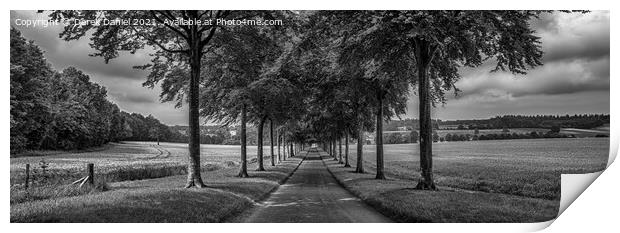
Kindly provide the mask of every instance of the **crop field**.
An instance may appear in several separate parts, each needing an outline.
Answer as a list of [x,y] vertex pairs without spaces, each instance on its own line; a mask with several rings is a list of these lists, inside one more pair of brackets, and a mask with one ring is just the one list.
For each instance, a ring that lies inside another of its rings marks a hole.
[[[565,134],[572,135],[575,137],[594,137],[598,135],[605,135],[609,136],[610,130],[608,123],[606,125],[592,129],[561,128],[560,133]],[[459,135],[463,135],[467,134],[474,135],[475,130],[471,129],[465,129],[461,130],[455,129],[441,129],[436,131],[439,136],[445,136],[446,134]],[[540,128],[510,128],[508,133],[527,134],[534,132],[541,134],[547,133],[550,129]],[[479,135],[494,134],[504,134],[503,129],[479,129]],[[394,133],[409,134],[411,131],[386,131],[383,133],[387,134]]]
[[[155,142],[125,142],[121,143],[112,143],[96,150],[85,152],[56,152],[43,156],[33,156],[10,158],[11,185],[20,185],[24,180],[25,164],[29,164],[36,183],[36,176],[46,175],[54,181],[54,178],[65,179],[63,182],[55,181],[57,183],[66,183],[68,178],[78,178],[83,176],[86,163],[95,163],[95,174],[107,174],[139,170],[153,170],[165,168],[167,172],[158,176],[172,175],[185,172],[180,170],[186,166],[188,153],[187,144],[181,143],[160,143],[159,147]],[[206,170],[239,165],[240,146],[228,145],[201,145],[201,164],[208,169]],[[257,146],[248,146],[248,160],[256,158]],[[270,154],[269,147],[265,145],[264,152],[266,164]],[[42,160],[47,165],[45,174],[42,174]],[[125,180],[123,178],[117,178],[113,181]]]
[[[507,194],[552,200],[559,200],[560,190],[560,173],[587,173],[602,170],[606,166],[609,150],[609,138],[575,138],[573,139],[532,139],[488,141],[442,142],[433,144],[435,178],[439,186],[468,190]],[[162,143],[158,146],[152,142],[126,142],[110,144],[95,151],[56,153],[45,156],[35,156],[11,158],[11,186],[19,187],[23,183],[25,163],[31,164],[32,176],[41,176],[40,161],[47,163],[46,174],[56,183],[65,184],[83,176],[85,163],[95,163],[95,172],[111,182],[162,177],[173,175],[184,174],[187,155],[187,144],[177,143]],[[385,145],[385,172],[389,176],[416,181],[419,177],[419,159],[418,144]],[[201,160],[204,171],[214,170],[238,166],[240,146],[218,145],[201,145]],[[375,162],[375,145],[364,145],[364,160],[372,173]],[[253,160],[256,156],[256,146],[248,147],[248,159]],[[355,165],[355,144],[350,146],[350,164]],[[269,146],[264,146],[265,164],[269,163]]]
[[[602,170],[606,167],[609,151],[609,138],[566,138],[564,139],[531,139],[484,141],[444,142],[433,144],[433,165],[436,183],[440,186],[494,193],[499,193],[554,200],[560,200],[560,173],[588,173]],[[418,144],[396,144],[384,146],[385,168],[386,175],[403,179],[410,179],[416,183],[420,176]],[[374,145],[364,145],[364,161],[373,173],[376,159]],[[356,149],[355,145],[350,145],[349,157],[351,165],[355,167]]]

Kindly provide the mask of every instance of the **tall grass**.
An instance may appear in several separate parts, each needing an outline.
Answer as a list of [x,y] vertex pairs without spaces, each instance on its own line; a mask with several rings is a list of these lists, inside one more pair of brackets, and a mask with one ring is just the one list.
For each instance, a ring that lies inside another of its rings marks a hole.
[[[10,194],[11,204],[39,200],[71,196],[75,196],[100,192],[108,190],[107,183],[113,182],[148,179],[187,174],[187,165],[141,165],[139,166],[124,166],[113,169],[95,173],[95,178],[96,184],[93,186],[87,185],[80,187],[71,183],[83,177],[83,172],[58,170],[54,171],[47,171],[43,177],[41,171],[33,172],[36,176],[33,176],[28,189],[24,188],[24,177],[10,177],[15,183],[11,185]],[[207,164],[201,167],[203,171],[214,171],[222,168],[226,165],[212,164]]]
[[14,204],[26,202],[63,197],[76,196],[82,195],[86,194],[97,193],[109,190],[107,183],[103,180],[99,180],[93,185],[86,184],[82,186],[78,185],[67,184],[61,185],[47,185],[32,187],[28,189],[22,189],[15,187],[11,187],[10,192],[10,204]]

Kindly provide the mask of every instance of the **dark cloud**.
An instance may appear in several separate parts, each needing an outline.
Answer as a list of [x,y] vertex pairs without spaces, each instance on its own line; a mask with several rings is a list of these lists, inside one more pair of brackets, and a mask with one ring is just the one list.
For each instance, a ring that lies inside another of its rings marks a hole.
[[557,15],[559,15],[556,13],[544,13],[538,16],[540,17],[536,19],[533,19],[530,23],[531,26],[534,30],[539,31],[546,31],[557,32],[559,29],[559,19]]
[[609,57],[610,51],[610,23],[608,11],[596,11],[587,13],[565,13],[545,14],[539,20],[534,20],[533,24],[537,32],[542,38],[542,45],[545,52],[544,59],[545,62],[551,62],[563,60],[585,59],[594,60]]
[[[532,70],[526,75],[517,76],[504,72],[490,73],[494,64],[488,63],[475,69],[460,69],[463,78],[456,84],[463,92],[457,98],[449,97],[448,104],[433,111],[433,117],[448,119],[483,118],[503,114],[549,114],[609,112],[610,48],[610,11],[593,11],[586,14],[577,13],[569,14],[556,12],[542,15],[539,19],[533,20],[531,24],[541,38],[544,55],[544,65]],[[153,115],[167,124],[187,125],[188,113],[186,106],[174,109],[174,103],[160,103],[159,98],[160,88],[148,89],[141,86],[146,76],[145,72],[132,69],[132,65],[142,65],[149,61],[149,51],[141,51],[135,54],[124,53],[106,65],[101,58],[87,56],[93,51],[88,44],[90,39],[84,38],[78,41],[67,42],[58,38],[61,27],[35,28],[17,27],[26,38],[34,40],[46,53],[46,58],[59,70],[71,65],[90,75],[92,80],[106,87],[109,98],[125,111]],[[18,18],[45,18],[44,14],[37,14],[33,11],[11,11],[11,25],[16,27],[14,20]],[[409,100],[407,117],[417,116],[417,96],[412,95]]]
[[[463,78],[455,85],[462,90],[458,97],[448,96],[449,100],[446,106],[435,109],[433,114],[437,117],[448,119],[484,118],[491,116],[506,114],[540,114],[609,113],[610,71],[610,24],[608,11],[593,11],[586,14],[576,13],[569,14],[556,12],[552,14],[545,14],[539,19],[532,21],[532,26],[541,38],[544,55],[544,65],[529,71],[527,75],[515,75],[503,72],[490,73],[494,66],[492,61],[474,69],[466,68],[459,71]],[[417,117],[417,96],[411,95],[408,104],[408,117]]]
[[21,25],[16,25],[16,19],[38,19],[42,20],[49,19],[45,13],[37,13],[34,11],[11,11],[11,25],[21,31],[24,37],[34,41],[38,45],[45,51],[47,60],[57,69],[63,69],[69,66],[77,67],[82,70],[88,71],[94,75],[98,75],[127,78],[128,79],[145,79],[146,72],[134,69],[131,66],[148,64],[150,50],[146,50],[140,51],[135,54],[131,54],[127,52],[120,52],[118,57],[105,64],[104,59],[100,57],[94,57],[88,56],[96,51],[89,46],[90,41],[86,35],[84,39],[73,41],[65,41],[59,38],[59,34],[63,29],[63,25],[58,25],[46,27],[28,27]]
[[513,75],[509,73],[492,73],[485,69],[477,69],[472,71],[455,85],[463,91],[460,94],[461,98],[465,98],[470,95],[480,94],[503,93],[518,97],[528,95],[546,95],[567,94],[581,92],[603,90],[609,90],[609,58],[592,61],[588,60],[576,60],[569,62],[558,62],[550,63],[531,71],[526,75]]
[[152,51],[148,50],[139,51],[135,54],[121,53],[118,58],[111,60],[109,64],[105,64],[103,58],[87,56],[95,51],[87,44],[91,41],[87,38],[68,42],[61,39],[57,36],[62,30],[62,26],[57,26],[29,28],[15,24],[15,19],[47,19],[46,14],[38,14],[34,11],[10,11],[10,25],[21,31],[23,36],[30,40],[34,40],[37,45],[44,51],[47,59],[56,69],[61,70],[70,66],[76,67],[90,76],[91,80],[104,86],[108,91],[108,98],[119,106],[123,111],[140,113],[146,115],[152,114],[166,124],[176,124],[187,125],[188,114],[185,108],[176,109],[173,103],[159,103],[160,88],[150,89],[141,86],[145,79],[146,72],[133,69],[132,66],[145,64],[149,59],[148,54]]

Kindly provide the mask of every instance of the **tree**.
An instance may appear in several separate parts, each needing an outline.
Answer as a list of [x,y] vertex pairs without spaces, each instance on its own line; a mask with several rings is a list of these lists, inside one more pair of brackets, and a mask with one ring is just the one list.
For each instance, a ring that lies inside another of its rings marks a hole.
[[[335,125],[333,131],[340,133],[331,133],[330,140],[344,136],[342,131],[347,128],[356,128],[358,141],[363,139],[363,125],[369,122],[375,122],[377,131],[377,179],[384,179],[383,169],[382,122],[394,115],[404,113],[404,107],[408,90],[408,69],[398,69],[409,64],[404,59],[391,59],[397,56],[399,52],[390,48],[391,41],[389,36],[376,34],[370,35],[371,39],[367,38],[365,32],[371,24],[372,13],[364,11],[322,11],[311,15],[310,22],[314,25],[306,39],[307,43],[315,46],[310,48],[320,54],[325,54],[321,58],[327,58],[329,68],[321,70],[327,72],[323,81],[317,84],[324,86],[318,90],[326,90],[335,89],[340,90],[330,95],[329,91],[321,96],[325,99],[331,99],[327,106],[337,106],[340,98],[330,98],[339,92],[348,97],[342,102],[346,109],[350,111],[352,117],[348,117],[348,122],[356,123],[349,126],[339,125],[340,120],[334,118],[331,124]],[[363,171],[362,165],[361,147],[364,143],[358,143],[358,171]],[[340,116],[345,116],[348,114],[339,114],[336,107],[327,111]]]
[[345,132],[345,163],[344,167],[350,167],[349,160],[349,132]]
[[241,120],[241,164],[239,177],[247,177],[247,136],[245,128],[248,121],[257,122],[258,153],[259,165],[258,170],[264,170],[262,158],[263,130],[267,116],[259,113],[252,100],[257,95],[256,86],[262,86],[256,83],[261,81],[261,71],[272,48],[273,43],[256,28],[252,27],[241,27],[230,29],[222,32],[213,39],[216,44],[223,44],[206,55],[203,62],[204,74],[208,76],[204,78],[205,87],[201,92],[200,100],[203,100],[200,109],[200,115],[208,119],[229,125]]
[[338,144],[339,158],[338,160],[340,164],[343,164],[342,155],[342,140],[340,137],[338,140]]
[[263,158],[263,134],[264,136],[263,131],[265,122],[267,118],[265,115],[263,118],[261,118],[259,123],[257,127],[258,127],[257,132],[257,156],[258,162],[257,160],[258,166],[257,171],[265,171],[264,167]]
[[[215,24],[175,24],[169,22],[179,19],[192,22],[243,17],[238,12],[224,11],[200,11],[196,10],[180,11],[154,11],[55,11],[50,14],[52,20],[73,19],[79,20],[128,19],[143,20],[147,22],[154,20],[151,24],[132,24],[110,27],[103,24],[86,24],[66,25],[60,36],[67,41],[79,39],[86,35],[92,35],[90,44],[97,52],[90,55],[103,57],[106,63],[110,60],[119,56],[119,51],[127,51],[133,53],[148,46],[155,50],[151,63],[137,68],[150,69],[150,74],[144,86],[152,87],[161,80],[164,80],[163,91],[161,96],[163,101],[177,100],[179,107],[184,98],[183,92],[188,94],[187,102],[189,102],[189,152],[188,175],[185,187],[205,187],[200,174],[199,86],[201,73],[202,58],[209,48],[208,46],[219,27]],[[178,77],[186,67],[190,69],[189,76]],[[170,89],[171,83],[175,83],[174,88]]]
[[488,60],[494,61],[496,65],[493,71],[507,70],[517,74],[524,74],[526,69],[541,65],[542,52],[539,39],[529,27],[528,19],[536,17],[542,12],[536,11],[378,11],[373,13],[372,19],[374,23],[370,29],[364,31],[365,38],[372,39],[371,35],[390,35],[391,49],[386,51],[398,51],[401,55],[400,60],[412,61],[409,67],[416,72],[411,82],[417,89],[419,98],[420,128],[420,164],[422,172],[422,180],[417,184],[417,189],[436,189],[432,174],[432,144],[433,138],[430,111],[431,105],[435,103],[445,103],[445,91],[451,90],[458,91],[454,84],[460,77],[457,71],[461,66],[476,67]]
[[416,130],[412,130],[410,135],[411,141],[411,143],[417,143],[419,138],[418,132]]
[[348,25],[344,29],[341,41],[342,51],[339,58],[339,62],[344,65],[347,72],[363,72],[361,76],[369,86],[371,91],[366,93],[375,97],[373,101],[375,110],[376,135],[377,179],[385,179],[383,172],[384,167],[383,150],[383,122],[395,116],[405,113],[406,100],[409,90],[408,85],[410,76],[413,75],[413,68],[410,56],[403,54],[404,50],[393,48],[403,43],[393,39],[389,30],[373,30],[375,16],[375,12],[349,12],[342,14],[347,19]]
[[270,138],[270,146],[271,166],[275,166],[276,164],[275,160],[274,147],[274,127],[273,123],[274,123],[272,119],[270,119],[270,134],[269,132]]
[[240,170],[238,176],[239,177],[244,178],[249,177],[248,173],[247,172],[247,141],[246,136],[247,138],[246,130],[246,126],[247,116],[245,104],[242,104],[241,111],[241,139],[240,137],[241,143],[241,161],[242,161]]
[[[49,149],[72,150],[98,146],[113,141],[119,141],[133,137],[133,130],[129,123],[134,123],[134,118],[129,114],[121,111],[116,105],[107,100],[107,92],[105,88],[91,81],[89,76],[75,68],[69,67],[60,72],[52,69],[44,59],[42,51],[32,42],[27,42],[17,29],[11,28],[11,37],[11,153],[17,153],[25,149]],[[153,127],[159,129],[162,135],[168,135],[167,126],[163,125],[153,117],[146,119],[141,115],[136,120],[142,122],[154,122]],[[142,139],[150,138],[147,134],[146,127],[142,127],[143,131],[139,131],[136,127],[136,132],[142,133]]]
[[39,141],[34,138],[40,138],[37,132],[43,132],[41,123],[50,115],[47,114],[48,108],[43,100],[49,94],[48,78],[53,75],[53,71],[45,59],[41,50],[33,41],[28,41],[22,37],[21,32],[11,26],[10,35],[10,120],[11,125],[10,132],[10,147],[11,153],[18,152],[28,148],[33,148],[35,145],[34,141]]

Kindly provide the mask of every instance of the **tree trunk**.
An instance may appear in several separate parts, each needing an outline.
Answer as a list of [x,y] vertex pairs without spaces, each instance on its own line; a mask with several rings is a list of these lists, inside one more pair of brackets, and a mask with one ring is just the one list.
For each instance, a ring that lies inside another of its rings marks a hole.
[[338,139],[339,155],[339,164],[342,164],[343,163],[342,156],[342,138],[340,138]]
[[330,139],[328,142],[328,154],[331,158],[332,154],[332,143]]
[[429,66],[432,58],[429,43],[423,40],[416,39],[415,44],[417,66],[418,67],[418,88],[419,102],[420,154],[420,163],[422,180],[417,184],[416,189],[431,190],[437,190],[433,179],[432,170],[432,134],[431,111],[431,102],[429,90],[430,88],[430,81],[428,76]]
[[335,139],[333,139],[333,159],[334,161],[338,161],[337,148],[337,140]]
[[270,119],[270,143],[271,161],[271,166],[275,166],[275,162],[274,145],[274,138],[273,121],[274,120]]
[[349,163],[348,157],[349,153],[349,136],[347,131],[345,134],[345,163],[344,167],[351,167]]
[[292,141],[289,145],[290,151],[290,157],[294,157],[295,156],[294,151],[293,143]]
[[382,134],[383,130],[382,128],[383,114],[383,92],[381,89],[377,94],[378,105],[376,117],[377,117],[376,122],[376,179],[385,179],[384,171],[383,145]]
[[288,151],[287,153],[287,143],[286,138],[287,137],[283,136],[283,161],[286,161]]
[[362,121],[360,120],[358,128],[357,147],[357,158],[356,173],[364,173],[363,160],[363,148],[364,136],[362,124]]
[[263,156],[263,133],[264,125],[266,120],[266,116],[260,119],[259,125],[257,131],[257,157],[258,167],[255,171],[265,171],[264,167]]
[[281,159],[281,147],[280,149],[281,143],[281,135],[279,131],[280,130],[276,130],[277,146],[277,151],[278,163],[280,163]]
[[[199,101],[199,88],[200,78],[202,49],[200,46],[202,36],[198,31],[198,25],[190,25],[190,56],[189,60],[191,73],[190,72],[189,93],[189,160],[187,181],[185,187],[187,188],[195,186],[201,188],[205,186],[201,178],[200,149]],[[192,18],[197,18],[197,11],[191,11],[190,14]]]
[[238,176],[244,178],[249,176],[247,172],[247,144],[246,125],[247,121],[246,110],[246,106],[244,103],[242,107],[241,120],[241,167]]

